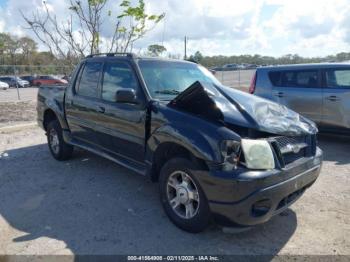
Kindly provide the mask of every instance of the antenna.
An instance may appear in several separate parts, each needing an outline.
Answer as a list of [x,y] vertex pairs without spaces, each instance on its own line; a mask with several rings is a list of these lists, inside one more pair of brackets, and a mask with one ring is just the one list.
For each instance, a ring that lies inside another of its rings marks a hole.
[[164,39],[166,27],[166,15],[164,18],[163,27],[162,40],[161,43],[162,41],[162,46],[164,46]]
[[184,38],[184,58],[186,61],[187,57],[187,43],[188,39],[186,35]]

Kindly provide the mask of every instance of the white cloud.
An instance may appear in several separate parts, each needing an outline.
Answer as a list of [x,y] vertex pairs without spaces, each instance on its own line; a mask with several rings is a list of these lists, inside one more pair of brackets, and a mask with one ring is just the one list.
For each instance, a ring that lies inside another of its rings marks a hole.
[[[288,53],[297,53],[304,56],[320,56],[344,51],[348,51],[350,43],[350,7],[349,0],[320,0],[316,1],[310,0],[248,0],[242,1],[222,0],[218,1],[212,0],[145,0],[147,9],[151,13],[167,12],[165,20],[143,40],[137,43],[136,48],[141,48],[153,43],[163,43],[171,53],[183,53],[183,38],[186,34],[189,38],[189,54],[199,50],[206,55],[223,54],[236,54],[259,53],[265,55],[280,55]],[[0,7],[0,12],[4,15],[0,16],[0,31],[4,31],[19,35],[30,34],[30,32],[24,29],[25,24],[19,12],[21,9],[26,15],[42,10],[42,0],[9,0],[5,6]],[[106,43],[113,30],[113,19],[118,13],[120,1],[110,0],[108,9],[112,10],[112,18],[107,18],[102,35],[103,39]],[[51,10],[57,15],[58,19],[67,20],[67,0],[46,0]]]

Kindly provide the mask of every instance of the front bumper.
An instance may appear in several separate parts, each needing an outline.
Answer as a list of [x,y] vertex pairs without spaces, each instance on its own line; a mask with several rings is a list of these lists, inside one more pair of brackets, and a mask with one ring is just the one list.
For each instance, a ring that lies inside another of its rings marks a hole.
[[230,172],[218,171],[211,171],[208,176],[199,179],[203,189],[207,196],[210,208],[215,221],[219,224],[225,226],[251,226],[266,222],[273,216],[285,210],[301,196],[305,190],[313,184],[319,175],[322,163],[322,152],[318,147],[315,156],[302,159],[297,161],[287,168],[270,170],[271,171],[252,171],[241,168]]

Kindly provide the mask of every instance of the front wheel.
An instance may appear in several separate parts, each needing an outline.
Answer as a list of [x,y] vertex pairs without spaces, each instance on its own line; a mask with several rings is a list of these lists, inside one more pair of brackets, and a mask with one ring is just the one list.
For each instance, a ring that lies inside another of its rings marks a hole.
[[161,199],[165,212],[173,223],[180,228],[191,233],[197,233],[203,231],[208,226],[210,219],[210,212],[208,202],[204,193],[194,175],[195,172],[201,171],[200,167],[196,164],[184,158],[175,158],[168,161],[162,168],[160,174],[160,191]]
[[48,143],[50,151],[54,158],[61,161],[69,159],[72,155],[73,151],[73,146],[68,144],[64,141],[62,133],[62,129],[59,122],[55,120],[49,123],[47,127],[47,135]]

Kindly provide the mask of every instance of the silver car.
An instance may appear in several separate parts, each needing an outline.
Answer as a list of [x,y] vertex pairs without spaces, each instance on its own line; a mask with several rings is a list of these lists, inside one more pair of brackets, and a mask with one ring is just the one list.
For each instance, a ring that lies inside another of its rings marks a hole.
[[3,82],[7,83],[9,86],[10,87],[20,87],[24,88],[29,87],[29,82],[20,78],[21,77],[9,76],[2,76],[4,77],[0,77],[0,81]]
[[6,90],[10,87],[9,86],[7,83],[3,82],[0,81],[0,89],[5,90]]
[[269,99],[284,105],[312,120],[318,124],[320,131],[350,134],[350,64],[338,63],[324,63],[320,64],[315,64],[295,65],[266,67],[258,68],[252,80],[249,91],[255,95]]

